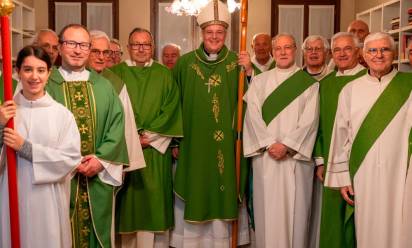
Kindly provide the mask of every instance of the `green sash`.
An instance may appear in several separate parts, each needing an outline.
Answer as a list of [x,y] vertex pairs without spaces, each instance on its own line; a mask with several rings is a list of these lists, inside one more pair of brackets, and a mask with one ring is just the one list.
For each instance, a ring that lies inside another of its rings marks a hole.
[[301,70],[299,70],[286,80],[280,85],[268,96],[263,104],[262,109],[262,115],[263,119],[267,125],[287,106],[292,102],[299,96],[307,89],[317,81],[305,72]]
[[[376,101],[362,123],[357,133],[353,143],[349,160],[349,168],[351,179],[353,179],[356,173],[370,149],[404,104],[409,97],[412,89],[411,74],[398,72],[397,74]],[[346,203],[345,218],[345,225],[344,223],[346,245],[350,247],[356,247],[356,237],[354,221],[354,207]]]
[[[252,62],[253,71],[254,69],[254,74],[255,76],[260,74],[263,72],[253,63]],[[276,67],[276,63],[274,60],[270,65],[268,69],[269,70],[270,70]]]

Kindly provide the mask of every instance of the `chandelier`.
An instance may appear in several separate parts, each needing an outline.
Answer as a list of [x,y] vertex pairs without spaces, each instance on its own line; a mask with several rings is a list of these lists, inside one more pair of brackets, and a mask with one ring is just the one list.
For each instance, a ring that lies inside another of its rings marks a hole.
[[[172,4],[168,7],[166,7],[166,11],[180,16],[182,15],[186,15],[197,16],[202,8],[206,6],[209,2],[214,0],[174,0]],[[234,12],[236,9],[240,8],[240,3],[238,3],[234,0],[227,0],[228,9],[230,13]]]

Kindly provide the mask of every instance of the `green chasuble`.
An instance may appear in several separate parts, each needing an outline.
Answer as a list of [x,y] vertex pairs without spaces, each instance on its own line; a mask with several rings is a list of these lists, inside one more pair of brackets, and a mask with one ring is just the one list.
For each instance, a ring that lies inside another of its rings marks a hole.
[[[141,230],[150,231],[165,231],[174,226],[173,196],[172,173],[172,157],[170,148],[163,154],[154,148],[150,146],[143,150],[146,166],[145,168],[129,172],[125,176],[124,185],[117,195],[116,218],[116,230],[120,233],[129,233]],[[173,78],[170,70],[156,62],[148,67],[129,66],[124,62],[109,69],[118,75],[125,84],[131,100],[136,123],[140,130],[139,132],[147,131],[169,137],[182,137],[182,115],[178,88]]]
[[[110,82],[91,70],[88,81],[81,81],[65,82],[58,69],[53,69],[46,87],[49,94],[58,102],[66,106],[74,114],[81,136],[81,147],[82,155],[94,154],[100,159],[110,163],[128,165],[127,151],[124,134],[124,115],[120,100]],[[111,247],[111,233],[113,206],[115,187],[102,182],[97,175],[92,177],[86,177],[78,173],[72,180],[72,187],[70,204],[73,238],[73,247]]]
[[[345,85],[355,79],[362,76],[366,73],[366,68],[356,74],[348,76],[336,76],[337,71],[334,71],[322,80],[320,82],[320,115],[319,126],[316,143],[315,144],[314,157],[322,157],[325,162],[325,167],[324,172],[326,172],[326,161],[328,161],[329,150],[333,128],[338,102],[339,94]],[[319,248],[335,248],[344,247],[343,238],[343,227],[346,203],[341,196],[339,191],[325,187],[323,189],[321,213],[320,240]]]
[[[235,159],[235,141],[238,77],[240,68],[237,63],[237,58],[236,54],[223,47],[215,61],[208,61],[204,52],[202,44],[198,49],[182,56],[178,61],[173,70],[175,78],[180,88],[182,99],[184,137],[180,143],[179,160],[175,176],[175,192],[185,203],[184,219],[193,222],[203,222],[217,219],[226,220],[232,220],[238,218],[238,198],[236,194]],[[246,176],[246,173],[241,172],[242,177]],[[247,169],[243,163],[242,170]],[[241,193],[244,186],[241,182]]]

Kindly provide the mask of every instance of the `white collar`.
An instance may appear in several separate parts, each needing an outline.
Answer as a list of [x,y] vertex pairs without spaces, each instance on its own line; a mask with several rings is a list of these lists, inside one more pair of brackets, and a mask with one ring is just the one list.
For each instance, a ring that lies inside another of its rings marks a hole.
[[[131,59],[126,59],[125,62],[128,66],[137,66],[135,61],[129,60]],[[151,67],[154,61],[152,60],[154,59],[150,59],[149,61],[145,63],[143,67]]]
[[368,80],[368,81],[382,83],[380,82],[384,83],[389,82],[394,78],[397,73],[398,72],[396,68],[393,68],[390,72],[383,76],[379,79],[370,75],[369,70],[366,76]]
[[365,70],[365,67],[358,63],[355,67],[347,70],[342,71],[342,72],[338,70],[336,74],[336,76],[349,76],[354,75],[363,70],[364,68]]
[[54,100],[53,100],[47,92],[45,92],[45,95],[38,99],[34,100],[29,100],[25,98],[21,90],[19,93],[14,96],[14,101],[15,101],[17,105],[25,107],[35,108],[40,107],[47,107],[52,105]]
[[69,81],[86,81],[89,79],[90,73],[88,70],[84,69],[83,70],[78,72],[76,71],[70,71],[60,66],[58,69],[64,80],[68,82]]

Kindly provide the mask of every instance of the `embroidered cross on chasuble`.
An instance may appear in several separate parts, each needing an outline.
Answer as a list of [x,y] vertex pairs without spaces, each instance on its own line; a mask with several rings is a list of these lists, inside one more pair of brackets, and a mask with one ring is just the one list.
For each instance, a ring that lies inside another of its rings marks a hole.
[[[75,81],[69,83],[63,82],[65,101],[67,107],[73,114],[80,132],[81,142],[81,150],[82,156],[95,153],[95,103],[90,83],[86,81]],[[89,247],[90,236],[93,231],[93,223],[91,217],[90,204],[88,192],[88,186],[87,177],[81,174],[77,173],[76,177],[72,179],[78,182],[71,187],[77,187],[74,204],[74,210],[71,214],[72,230],[72,237],[73,247]]]

